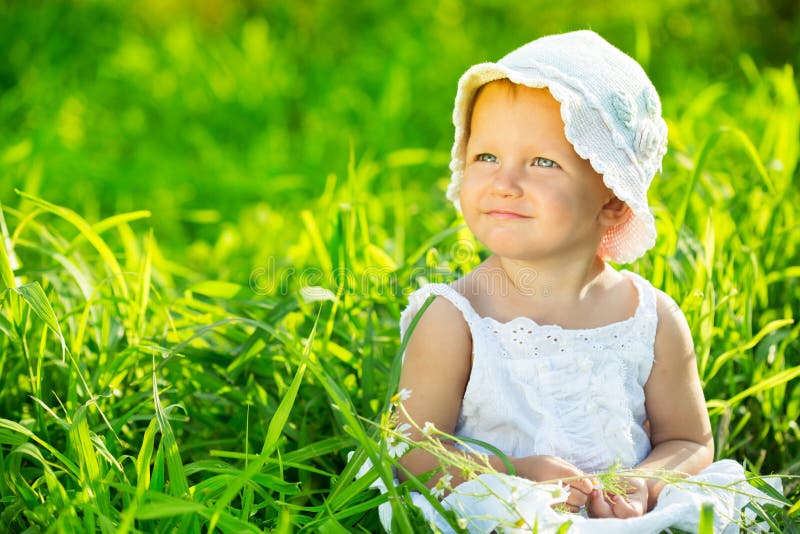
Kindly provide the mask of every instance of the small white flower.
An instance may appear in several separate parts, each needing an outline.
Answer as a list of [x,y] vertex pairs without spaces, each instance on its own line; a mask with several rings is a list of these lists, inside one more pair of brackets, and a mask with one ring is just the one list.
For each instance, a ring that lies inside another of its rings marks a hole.
[[393,438],[387,445],[387,453],[393,458],[398,458],[405,454],[409,447],[408,443]]
[[331,301],[335,302],[337,299],[336,295],[328,289],[318,286],[307,286],[300,288],[299,293],[304,302],[309,303],[320,301]]
[[448,473],[440,477],[436,484],[431,490],[431,494],[441,499],[443,497],[446,490],[452,490],[451,484],[452,476]]
[[399,402],[403,402],[409,399],[411,395],[412,391],[405,388],[403,388],[394,395],[392,396],[391,400],[392,404],[398,404]]
[[387,443],[387,451],[390,456],[394,458],[397,458],[403,455],[408,450],[409,445],[405,440],[410,439],[410,433],[408,432],[412,427],[407,423],[402,423],[395,428],[394,431],[395,435],[391,436],[390,437]]
[[551,495],[555,502],[565,502],[569,495],[569,487],[563,485],[563,481],[559,480],[551,493]]
[[466,529],[468,525],[467,520],[464,518],[458,518],[457,521],[457,525],[462,529]]
[[429,421],[426,421],[422,429],[422,433],[426,436],[430,436],[436,429],[434,424]]

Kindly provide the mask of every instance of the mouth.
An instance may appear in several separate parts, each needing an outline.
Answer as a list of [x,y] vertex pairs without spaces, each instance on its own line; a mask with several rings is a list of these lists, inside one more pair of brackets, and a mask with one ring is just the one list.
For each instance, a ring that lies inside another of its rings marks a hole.
[[511,220],[512,219],[527,219],[531,217],[515,212],[506,210],[490,210],[483,213],[495,219]]

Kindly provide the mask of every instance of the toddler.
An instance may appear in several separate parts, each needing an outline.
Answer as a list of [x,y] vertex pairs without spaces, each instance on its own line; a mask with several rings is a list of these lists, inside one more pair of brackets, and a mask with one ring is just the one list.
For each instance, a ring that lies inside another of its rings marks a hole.
[[[715,463],[712,432],[697,371],[690,329],[675,301],[630,271],[618,271],[605,262],[631,263],[654,245],[656,232],[645,194],[666,153],[667,131],[658,94],[640,65],[590,30],[539,38],[496,62],[474,65],[459,80],[454,113],[455,132],[448,197],[463,214],[468,227],[492,255],[467,275],[451,284],[428,284],[412,294],[400,322],[403,336],[429,296],[436,296],[413,330],[404,357],[400,388],[411,392],[400,413],[400,423],[414,423],[410,439],[422,440],[421,426],[488,443],[507,455],[517,475],[512,476],[499,456],[488,456],[498,474],[464,480],[459,469],[442,470],[438,458],[413,446],[399,461],[414,476],[438,469],[429,483],[453,489],[441,504],[455,512],[470,532],[539,528],[540,533],[572,520],[571,532],[656,532],[671,526],[696,531],[703,502],[712,502],[717,531],[739,518],[739,508],[748,501],[741,492],[710,488],[742,481],[743,467],[730,460]],[[612,468],[637,470],[615,489],[603,488],[592,475]],[[443,532],[452,529],[419,493],[413,500]],[[663,485],[663,472],[692,477],[683,483]],[[555,498],[549,482],[565,483],[562,499]],[[488,452],[461,445],[468,452]]]

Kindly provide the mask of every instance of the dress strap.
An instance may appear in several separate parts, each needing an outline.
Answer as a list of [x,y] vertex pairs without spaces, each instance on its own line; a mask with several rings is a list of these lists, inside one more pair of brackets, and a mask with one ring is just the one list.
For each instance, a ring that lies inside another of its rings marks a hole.
[[622,270],[621,272],[631,280],[636,288],[638,296],[638,303],[636,313],[637,316],[642,316],[657,317],[656,308],[656,291],[654,287],[649,281],[638,274],[628,270]]
[[414,318],[419,312],[427,299],[431,296],[439,296],[446,299],[460,311],[471,329],[480,318],[471,305],[467,298],[452,287],[446,284],[436,283],[424,285],[409,295],[408,301],[408,305],[401,314],[400,319],[400,327],[401,339],[404,339],[408,328]]

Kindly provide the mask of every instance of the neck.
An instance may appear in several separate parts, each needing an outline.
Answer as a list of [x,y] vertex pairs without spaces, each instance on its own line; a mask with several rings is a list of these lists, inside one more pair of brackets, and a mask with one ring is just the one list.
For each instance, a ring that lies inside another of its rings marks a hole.
[[566,266],[562,261],[557,265],[549,265],[545,262],[538,262],[534,263],[498,257],[493,257],[495,264],[508,278],[509,283],[520,296],[533,298],[546,297],[550,302],[582,300],[605,269],[605,264],[597,255],[587,260],[569,262]]

